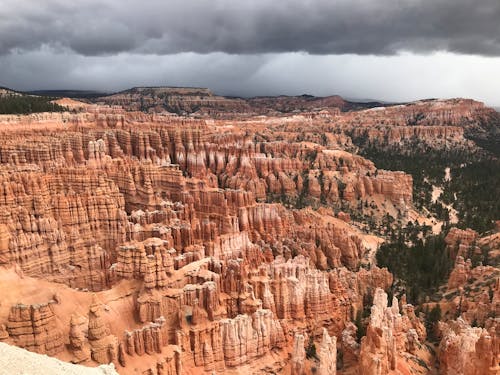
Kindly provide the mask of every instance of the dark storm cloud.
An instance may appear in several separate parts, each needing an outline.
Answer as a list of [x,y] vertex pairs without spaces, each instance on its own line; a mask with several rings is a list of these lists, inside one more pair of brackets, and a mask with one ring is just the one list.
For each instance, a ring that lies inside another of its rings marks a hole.
[[305,51],[311,54],[340,54],[344,53],[390,55],[403,51],[422,53],[444,50],[458,53],[500,56],[500,0],[492,0],[257,0],[253,1],[219,0],[149,0],[137,1],[127,0],[87,1],[47,0],[0,0],[0,54],[8,54],[15,50],[20,51],[34,50],[44,46],[71,50],[79,54],[88,56],[111,55],[122,52],[165,55],[186,52],[204,53],[223,52],[230,54],[248,54]]
[[162,85],[208,87],[218,94],[244,96],[289,94],[294,95],[309,94],[321,96],[336,94],[349,98],[405,101],[433,97],[468,97],[483,101],[491,105],[500,106],[500,100],[498,94],[500,57],[486,58],[480,56],[439,53],[424,55],[405,53],[392,56],[354,55],[312,55],[304,53],[289,53],[245,55],[183,53],[163,56],[124,53],[110,56],[82,56],[70,51],[56,51],[44,46],[40,51],[18,52],[0,57],[0,85],[20,90],[47,89],[75,89],[117,91],[136,86],[155,86]]

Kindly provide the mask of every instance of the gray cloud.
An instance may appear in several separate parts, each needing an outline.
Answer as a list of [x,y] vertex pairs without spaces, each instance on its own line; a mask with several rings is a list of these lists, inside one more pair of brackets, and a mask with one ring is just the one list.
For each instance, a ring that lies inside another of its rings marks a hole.
[[0,0],[0,54],[39,49],[43,46],[70,50],[78,54],[88,56],[112,55],[122,52],[165,55],[186,52],[205,53],[220,52],[231,54],[250,54],[304,51],[313,54],[359,54],[392,55],[404,51],[427,53],[438,51],[494,56],[500,56],[500,0],[275,0],[236,1],[232,0],[142,0],[108,0],[104,2],[96,0],[44,0]]
[[218,94],[244,96],[288,94],[292,95],[309,94],[321,96],[336,94],[349,98],[405,101],[433,97],[468,97],[483,101],[490,105],[500,106],[500,98],[498,94],[500,57],[490,58],[449,53],[437,53],[422,55],[405,53],[393,56],[325,55],[312,55],[304,53],[293,53],[234,55],[219,53],[202,54],[184,53],[164,56],[123,53],[110,56],[83,56],[73,52],[54,50],[43,46],[41,50],[26,52],[17,52],[0,57],[0,84],[20,90],[45,89],[81,89],[115,91],[137,86],[150,85],[194,86],[208,87]]
[[401,101],[429,97],[471,97],[499,107],[498,88],[500,84],[500,0],[234,0],[22,0],[0,0],[0,84],[21,90],[42,89],[93,89],[111,91],[144,85],[204,86],[224,95],[241,95],[308,94],[319,95],[341,94],[346,97]]

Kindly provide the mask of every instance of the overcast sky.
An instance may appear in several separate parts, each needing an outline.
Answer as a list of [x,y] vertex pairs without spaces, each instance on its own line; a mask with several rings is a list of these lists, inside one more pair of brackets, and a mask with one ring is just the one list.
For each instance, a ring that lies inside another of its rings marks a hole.
[[142,85],[204,86],[224,95],[314,94],[319,95],[338,94],[350,98],[402,101],[428,97],[471,97],[500,107],[500,0],[172,0],[71,0],[0,0],[0,84],[19,90],[44,89],[89,89],[111,91]]

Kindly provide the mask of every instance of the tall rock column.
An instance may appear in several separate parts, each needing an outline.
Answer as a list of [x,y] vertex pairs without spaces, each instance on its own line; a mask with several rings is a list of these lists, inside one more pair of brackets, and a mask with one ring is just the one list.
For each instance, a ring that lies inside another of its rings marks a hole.
[[304,346],[305,338],[303,334],[296,333],[294,340],[294,347],[292,355],[291,371],[291,375],[301,375],[305,374],[305,370],[304,363],[306,355]]
[[[396,344],[394,328],[394,321],[399,314],[399,319],[401,319],[400,313],[394,314],[393,309],[387,307],[388,304],[387,295],[382,289],[377,288],[374,295],[373,305],[371,309],[370,321],[368,326],[366,335],[362,340],[361,345],[359,367],[360,365],[360,373],[367,375],[383,375],[388,373],[396,368]],[[396,310],[396,305],[392,307]]]
[[319,363],[317,370],[317,375],[336,375],[336,359],[337,353],[336,340],[335,336],[330,337],[326,329],[327,328],[323,328],[323,334],[321,343],[318,351]]

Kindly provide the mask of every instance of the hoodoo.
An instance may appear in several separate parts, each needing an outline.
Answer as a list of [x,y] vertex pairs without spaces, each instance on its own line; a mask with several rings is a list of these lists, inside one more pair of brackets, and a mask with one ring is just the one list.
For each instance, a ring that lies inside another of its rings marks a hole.
[[[473,125],[484,123],[492,113],[480,103],[466,100],[435,100],[379,109],[353,108],[334,99],[315,100],[326,108],[314,108],[304,98],[226,99],[204,90],[138,89],[88,102],[59,101],[72,104],[72,111],[0,116],[0,292],[0,342],[38,353],[109,373],[169,375],[226,373],[341,374],[385,374],[434,373],[438,367],[443,374],[494,374],[498,369],[499,272],[496,260],[500,236],[494,230],[482,235],[471,229],[449,228],[441,210],[451,204],[460,211],[460,190],[455,202],[447,203],[445,194],[428,204],[421,188],[432,181],[408,170],[381,169],[369,156],[420,140],[414,152],[439,152],[446,146],[481,155],[481,148],[465,137]],[[290,100],[303,109],[292,114],[279,111]],[[48,368],[54,364],[19,351],[25,357]],[[141,111],[138,102],[152,99],[150,113]],[[430,249],[431,264],[418,255]],[[435,185],[433,189],[452,189],[450,185]],[[184,115],[201,107],[196,116]],[[431,266],[435,274],[421,273]]]

